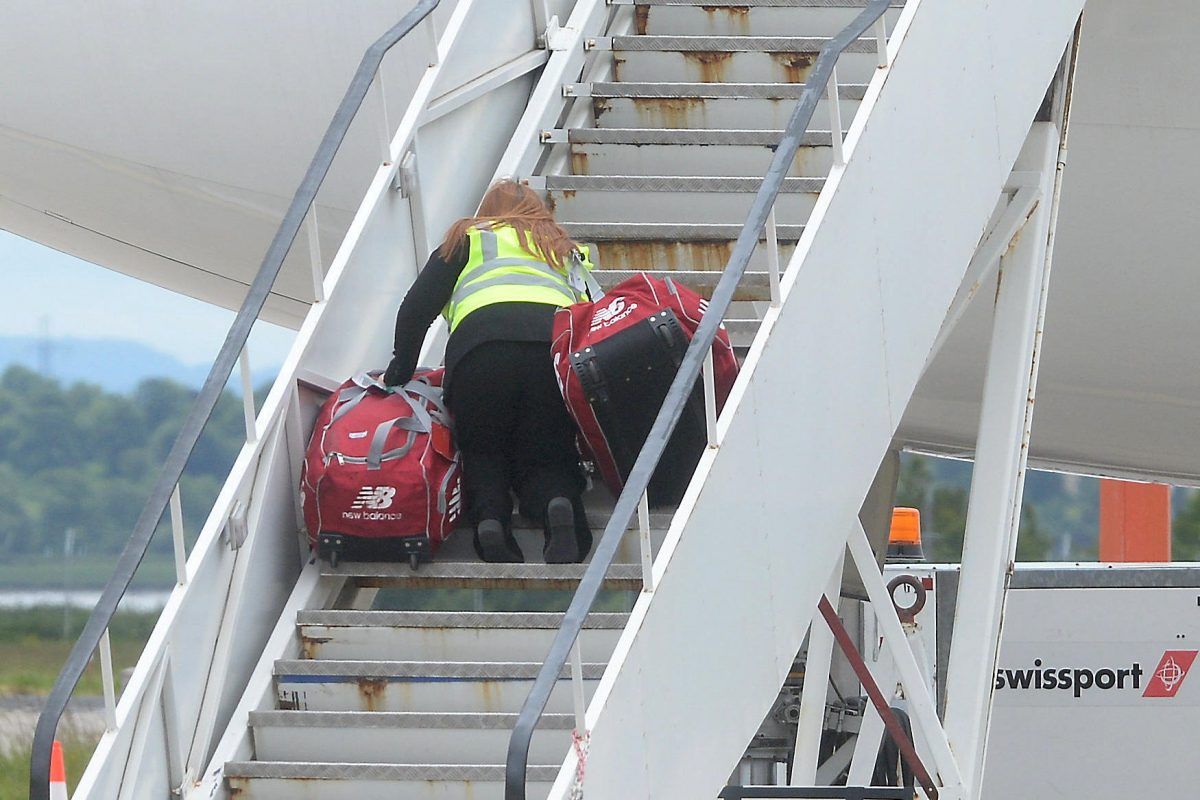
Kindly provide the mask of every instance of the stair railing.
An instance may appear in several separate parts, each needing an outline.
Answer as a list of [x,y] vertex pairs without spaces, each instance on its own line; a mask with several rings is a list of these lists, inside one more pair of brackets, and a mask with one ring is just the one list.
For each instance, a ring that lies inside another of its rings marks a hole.
[[[177,435],[148,499],[119,558],[113,573],[70,653],[39,716],[34,735],[30,767],[30,800],[50,800],[49,776],[52,747],[59,721],[94,652],[99,649],[104,687],[106,730],[116,728],[116,700],[108,627],[169,506],[178,584],[186,583],[186,564],[179,485],[191,456],[222,395],[236,363],[240,362],[242,389],[248,444],[254,444],[257,434],[247,343],[253,325],[258,319],[285,260],[307,218],[316,303],[325,299],[316,221],[316,197],[347,134],[373,84],[382,102],[384,85],[379,71],[384,56],[422,22],[428,20],[436,55],[438,38],[431,15],[441,0],[420,0],[403,18],[367,49],[273,238],[208,375]],[[390,158],[391,130],[384,104],[380,124],[385,164]]]
[[711,347],[765,227],[767,238],[772,307],[780,304],[778,242],[775,233],[775,203],[823,93],[828,92],[835,168],[845,165],[836,65],[843,52],[874,27],[881,69],[889,66],[884,15],[895,0],[871,0],[852,22],[822,46],[757,194],[703,318],[687,350],[644,445],[639,454],[554,639],[549,652],[522,707],[510,739],[505,772],[505,800],[526,800],[526,776],[531,737],[570,658],[578,742],[586,739],[583,703],[582,668],[577,638],[597,597],[634,513],[638,513],[645,593],[653,591],[646,492],[652,475],[699,379],[703,375],[710,448],[718,447]]

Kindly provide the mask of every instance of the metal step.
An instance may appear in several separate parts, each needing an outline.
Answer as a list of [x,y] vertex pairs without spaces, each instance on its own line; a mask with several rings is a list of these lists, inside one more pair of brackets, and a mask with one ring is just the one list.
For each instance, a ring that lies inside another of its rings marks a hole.
[[[506,564],[492,564],[476,562],[437,562],[422,565],[418,570],[412,570],[407,564],[375,562],[342,562],[336,568],[322,561],[321,576],[341,576],[351,578],[359,586],[379,588],[390,587],[465,588],[503,588],[574,589],[587,565],[550,565],[530,563]],[[605,582],[608,589],[641,590],[641,564],[614,564],[608,571]]]
[[[575,240],[602,244],[606,242],[648,242],[669,241],[692,242],[731,242],[736,240],[742,229],[742,224],[700,224],[612,223],[590,223],[571,222],[563,224]],[[797,242],[804,230],[804,225],[777,225],[777,236],[780,241]]]
[[[612,39],[614,76],[617,81],[649,82],[758,83],[804,83],[811,71],[820,47],[826,40],[818,38],[776,37],[735,37],[627,36]],[[875,39],[859,39],[838,60],[838,80],[851,84],[868,83],[878,67]],[[604,39],[597,44],[608,44]]]
[[[783,131],[717,129],[587,128],[569,130],[564,134],[571,145],[571,171],[577,175],[623,175],[647,177],[661,176],[684,177],[697,175],[735,177],[765,175]],[[831,134],[827,131],[814,131],[805,135],[790,172],[793,177],[827,174],[832,164]]]
[[[385,796],[391,800],[501,800],[504,789],[504,766],[500,764],[483,766],[446,765],[283,762],[230,762],[225,765],[224,774],[231,795],[243,800],[368,800]],[[527,800],[545,800],[560,767],[556,765],[530,765],[527,771]]]
[[[817,8],[864,8],[867,4],[867,0],[605,0],[609,6],[691,6],[721,8],[767,8],[772,7]],[[895,0],[891,7],[903,7],[904,3],[900,0]]]
[[[544,657],[564,615],[554,613],[444,612],[320,610],[300,612],[297,620],[303,655],[308,659],[387,660],[473,661],[477,660],[531,661]],[[590,661],[607,660],[628,618],[627,614],[592,614],[580,639],[582,651]]]
[[[798,36],[741,36],[737,35],[713,36],[674,35],[643,35],[604,37],[596,39],[590,49],[599,50],[610,48],[613,52],[648,51],[709,52],[751,52],[816,54],[830,40],[824,37]],[[844,52],[849,54],[876,53],[876,39],[863,37],[848,45]]]
[[[517,713],[524,701],[542,662],[406,662],[372,661],[280,660],[274,666],[277,706],[279,710],[314,711],[359,711]],[[549,710],[563,714],[572,711],[571,680],[563,676],[552,693]],[[587,662],[584,666],[584,692],[589,697],[606,665]]]
[[[796,105],[796,99],[775,100],[722,98],[683,98],[625,98],[597,99],[592,101],[594,121],[598,127],[625,127],[711,129],[725,129],[736,126],[748,129],[776,130],[785,127]],[[852,120],[859,106],[858,100],[841,100],[840,109],[844,122]],[[819,120],[829,120],[829,104],[822,98],[818,103],[813,118]]]
[[[726,176],[764,175],[771,163],[775,152],[772,146],[620,144],[571,144],[570,149],[571,174],[578,175],[687,176],[697,175]],[[833,162],[832,147],[826,145],[800,148],[789,171],[791,177],[828,174]]]
[[[706,241],[696,242],[663,240],[657,241],[639,241],[624,242],[599,242],[598,247],[601,269],[636,270],[649,266],[655,270],[670,272],[695,271],[722,271],[728,264],[733,248],[734,241]],[[768,252],[765,243],[760,243],[751,256],[748,269],[754,271],[765,271],[768,267]],[[786,265],[795,247],[795,242],[780,243],[780,263]]]
[[[705,298],[710,298],[723,273],[719,271],[674,271],[652,270],[607,270],[601,269],[594,273],[602,288],[609,289],[621,282],[643,272],[661,278],[669,278],[689,287]],[[736,300],[746,302],[756,301],[765,302],[770,300],[769,278],[766,272],[748,272],[743,275],[735,296]]]
[[[716,35],[754,35],[758,36],[800,33],[810,36],[833,36],[846,27],[865,7],[865,3],[852,0],[777,0],[771,3],[760,0],[722,0],[716,3],[705,0],[684,0],[678,3],[667,0],[652,0],[637,3],[636,32],[641,34]],[[897,4],[885,14],[887,30],[891,31],[904,3]],[[633,0],[608,0],[613,5],[630,5]]]
[[[564,134],[569,143],[653,145],[723,145],[776,147],[782,138],[783,130],[725,129],[708,129],[614,128],[571,128]],[[801,141],[803,147],[831,146],[831,135],[829,130],[813,130],[805,133]]]
[[[581,176],[546,176],[545,182],[551,202],[561,221],[568,222],[608,222],[631,221],[661,223],[732,223],[744,220],[762,181],[761,177]],[[789,225],[807,221],[825,178],[787,178],[776,203],[779,221]]]
[[[631,128],[725,129],[732,128],[778,130],[784,128],[795,107],[804,84],[638,84],[605,84],[591,88],[593,116],[598,127]],[[840,89],[840,110],[844,120],[853,119],[866,88],[862,85],[848,85]],[[819,120],[829,120],[829,106],[823,90],[813,118]],[[741,91],[715,93],[697,88],[703,86],[737,89]],[[627,85],[639,87],[637,91],[620,92],[602,87]],[[785,87],[793,91],[782,91],[772,87]],[[577,86],[576,91],[589,91]]]
[[[728,99],[798,100],[806,87],[806,84],[784,83],[718,83],[640,82],[595,82],[565,84],[563,91],[565,97],[589,97],[595,99],[610,99],[621,98],[650,100],[655,99]],[[865,84],[844,84],[839,85],[839,96],[844,100],[862,100],[867,88]]]
[[[537,562],[543,560],[544,533],[541,527],[532,525],[518,515],[514,517],[513,533],[527,562]],[[473,533],[471,529],[459,529],[441,545],[436,557],[436,561],[452,562],[457,561],[477,561],[478,556],[473,547]],[[640,551],[635,532],[622,540],[613,563],[623,564],[640,563]],[[653,512],[651,516],[651,541],[656,550],[665,537],[672,514],[668,512]],[[589,513],[589,524],[596,538],[603,531],[607,522],[607,513]],[[587,560],[591,561],[589,552]]]
[[749,348],[761,324],[761,319],[726,319],[724,325],[732,343],[735,348]]
[[[515,714],[279,711],[257,711],[250,714],[256,758],[265,761],[325,761],[371,763],[393,763],[486,765],[504,762],[511,731],[517,719]],[[535,763],[561,763],[571,746],[571,731],[574,726],[574,714],[547,714],[540,719],[532,744],[530,758]]]
[[[665,271],[722,271],[728,263],[735,240],[742,228],[736,224],[699,225],[638,223],[620,224],[594,223],[569,223],[565,226],[576,240],[594,243],[598,250],[599,265],[602,269],[633,270],[646,266]],[[778,227],[781,263],[786,264],[803,230],[803,225],[787,225]],[[749,270],[766,271],[768,253],[764,240],[751,256]]]

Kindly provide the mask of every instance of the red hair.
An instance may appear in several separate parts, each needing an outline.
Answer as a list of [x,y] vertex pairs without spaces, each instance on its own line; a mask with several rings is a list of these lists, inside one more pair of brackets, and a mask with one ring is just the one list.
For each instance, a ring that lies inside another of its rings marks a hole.
[[502,179],[493,184],[484,195],[476,216],[460,219],[451,226],[438,250],[443,260],[452,261],[466,245],[466,232],[469,227],[489,228],[508,225],[516,230],[521,246],[533,254],[543,258],[554,267],[559,268],[570,259],[572,252],[579,248],[563,227],[556,222],[552,213],[538,194],[528,186],[511,179]]

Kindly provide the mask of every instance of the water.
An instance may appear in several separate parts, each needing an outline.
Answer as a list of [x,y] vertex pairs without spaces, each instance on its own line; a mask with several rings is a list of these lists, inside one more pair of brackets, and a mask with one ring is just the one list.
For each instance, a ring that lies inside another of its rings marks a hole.
[[[53,606],[62,607],[65,603],[71,607],[89,609],[93,608],[101,595],[101,590],[71,590],[65,592],[61,590],[9,590],[0,592],[0,609],[20,609],[41,606]],[[120,608],[124,610],[139,612],[154,612],[162,609],[170,595],[170,590],[131,590],[123,597]]]

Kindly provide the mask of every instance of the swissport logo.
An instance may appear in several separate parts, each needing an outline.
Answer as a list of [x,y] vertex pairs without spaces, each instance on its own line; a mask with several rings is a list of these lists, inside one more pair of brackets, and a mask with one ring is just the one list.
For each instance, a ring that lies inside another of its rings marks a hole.
[[1171,698],[1176,695],[1197,656],[1198,650],[1169,650],[1164,653],[1147,686],[1142,697]]
[[1028,692],[1066,692],[1076,699],[1095,692],[1139,692],[1142,698],[1172,698],[1176,696],[1198,654],[1198,650],[1168,650],[1163,653],[1156,669],[1148,675],[1140,662],[1134,661],[1129,666],[1093,667],[1045,665],[1042,659],[1034,659],[1032,668],[1001,668],[996,670],[995,689]]
[[396,487],[388,486],[364,486],[359,492],[352,504],[350,509],[371,509],[376,510],[389,508],[392,504],[397,491]]

